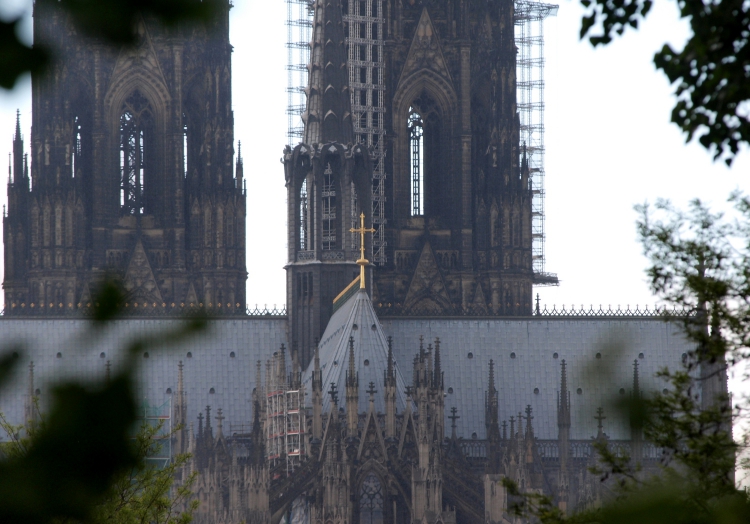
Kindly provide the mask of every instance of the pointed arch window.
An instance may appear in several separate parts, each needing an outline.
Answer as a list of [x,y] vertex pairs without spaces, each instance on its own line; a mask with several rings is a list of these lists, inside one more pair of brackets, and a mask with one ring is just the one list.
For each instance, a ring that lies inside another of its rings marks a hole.
[[73,139],[73,152],[71,160],[71,167],[72,177],[75,178],[78,170],[81,168],[81,153],[82,155],[81,137],[82,131],[81,120],[79,116],[75,116],[74,120],[73,129],[74,134]]
[[408,123],[411,160],[411,216],[420,216],[424,214],[424,126],[421,114],[410,106]]
[[125,101],[120,118],[120,173],[121,177],[120,196],[120,203],[124,214],[143,214],[145,210],[143,197],[145,183],[149,169],[150,158],[149,143],[152,138],[153,122],[153,116],[149,103],[137,90]]
[[299,218],[300,222],[299,233],[299,250],[309,250],[309,204],[307,179],[305,178],[302,183],[299,195]]
[[337,198],[336,183],[335,177],[331,168],[330,164],[327,164],[324,173],[324,182],[322,194],[323,215],[322,218],[323,229],[322,236],[322,246],[323,250],[331,250],[336,249],[337,244],[336,223]]
[[377,476],[370,472],[365,478],[362,484],[359,501],[360,519],[360,524],[383,524],[384,520],[384,501],[382,485]]

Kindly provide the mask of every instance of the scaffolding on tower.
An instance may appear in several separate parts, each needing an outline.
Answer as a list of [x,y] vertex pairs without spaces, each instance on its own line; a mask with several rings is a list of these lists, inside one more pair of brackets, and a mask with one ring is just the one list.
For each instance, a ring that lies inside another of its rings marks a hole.
[[559,283],[557,275],[546,271],[545,264],[545,179],[544,112],[545,108],[544,95],[544,20],[551,16],[556,16],[559,6],[555,5],[523,0],[515,0],[515,41],[518,49],[516,67],[517,107],[520,123],[520,139],[525,148],[528,160],[533,197],[532,202],[532,250],[534,277],[534,285],[555,285]]
[[161,469],[167,466],[170,462],[172,458],[172,408],[171,397],[168,400],[160,405],[154,405],[144,399],[138,411],[140,424],[146,424],[153,427],[157,427],[158,431],[152,438],[153,445],[150,448],[146,459],[146,463]]
[[302,139],[304,129],[301,116],[305,109],[306,100],[305,91],[308,81],[309,45],[311,40],[312,20],[312,3],[307,0],[285,0],[287,5],[287,17],[286,21],[287,31],[287,94],[288,104],[286,112],[288,121],[287,137],[288,143],[292,147]]
[[272,469],[282,466],[287,475],[291,473],[298,467],[305,454],[305,429],[304,390],[301,383],[301,374],[296,367],[289,375],[286,371],[285,351],[282,345],[280,352],[274,354],[272,360],[268,362],[265,387],[266,397],[267,421],[266,425],[267,437],[267,449],[269,462]]
[[[384,29],[383,0],[343,0],[343,16],[345,27],[354,133],[356,142],[369,146],[374,156],[372,194],[372,221],[376,231],[373,235],[373,253],[367,257],[379,266],[386,263],[385,218],[385,182],[386,176],[384,158],[384,92],[383,33]],[[287,108],[289,145],[294,146],[303,137],[303,125],[301,116],[305,109],[305,90],[308,80],[309,46],[312,24],[312,2],[307,0],[287,0],[287,46],[288,104]],[[358,249],[359,237],[353,234],[350,239],[352,249]],[[358,214],[352,212],[352,227],[357,228]]]

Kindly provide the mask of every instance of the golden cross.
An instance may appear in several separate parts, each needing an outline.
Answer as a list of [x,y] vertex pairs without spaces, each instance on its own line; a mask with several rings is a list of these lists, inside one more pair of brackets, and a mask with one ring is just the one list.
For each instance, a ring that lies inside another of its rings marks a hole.
[[375,228],[365,228],[365,214],[361,212],[360,219],[360,228],[351,228],[349,231],[353,233],[360,233],[360,259],[355,262],[360,266],[360,289],[365,289],[365,268],[369,263],[367,259],[365,259],[365,233],[375,233]]

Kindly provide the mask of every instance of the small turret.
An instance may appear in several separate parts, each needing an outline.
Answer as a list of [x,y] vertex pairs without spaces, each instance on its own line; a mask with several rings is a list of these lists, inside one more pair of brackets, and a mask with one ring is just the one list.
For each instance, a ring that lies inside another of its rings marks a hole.
[[346,377],[346,397],[347,433],[350,438],[357,437],[358,415],[358,392],[359,386],[358,379],[358,375],[355,364],[354,339],[351,335],[349,341],[349,346],[348,369]]

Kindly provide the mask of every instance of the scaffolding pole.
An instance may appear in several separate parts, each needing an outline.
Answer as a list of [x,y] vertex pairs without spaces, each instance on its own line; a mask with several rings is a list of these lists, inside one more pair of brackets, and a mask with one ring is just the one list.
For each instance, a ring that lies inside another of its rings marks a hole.
[[[373,226],[376,230],[373,236],[373,251],[370,258],[378,266],[386,263],[385,218],[385,207],[384,118],[383,34],[383,0],[343,0],[349,75],[355,141],[370,147],[375,157],[372,190],[372,208]],[[285,0],[287,4],[287,86],[288,104],[287,109],[289,146],[293,146],[302,139],[304,127],[301,118],[306,106],[305,89],[308,82],[308,69],[313,12],[311,0]],[[357,228],[356,202],[352,202],[352,227]],[[358,249],[359,235],[351,235],[350,242],[353,249]]]
[[283,353],[279,354],[275,353],[270,366],[272,373],[267,374],[266,392],[267,412],[267,449],[270,466],[274,468],[283,461],[286,473],[291,474],[300,464],[305,454],[305,431],[304,390],[301,385],[301,378],[298,373],[286,374],[285,358]]
[[287,5],[287,16],[286,20],[287,34],[287,95],[288,103],[286,112],[288,122],[287,139],[289,145],[294,146],[302,139],[304,127],[301,118],[306,105],[305,91],[308,81],[309,46],[311,38],[312,14],[311,3],[307,0],[285,0]]
[[544,22],[547,17],[556,16],[559,6],[523,0],[516,0],[515,5],[515,40],[518,50],[516,66],[517,88],[517,107],[520,123],[520,139],[527,155],[533,196],[532,203],[532,256],[535,279],[534,283],[538,285],[558,285],[557,275],[545,271],[545,182],[544,109]]
[[[386,177],[384,157],[384,122],[385,118],[384,91],[383,33],[384,29],[383,0],[343,0],[347,2],[344,16],[348,57],[349,77],[355,141],[369,147],[374,155],[372,191],[372,216],[374,232],[372,260],[377,266],[386,264],[385,217],[385,181]],[[352,235],[352,248],[358,248],[359,235]],[[352,216],[352,228],[358,227],[358,216]]]

